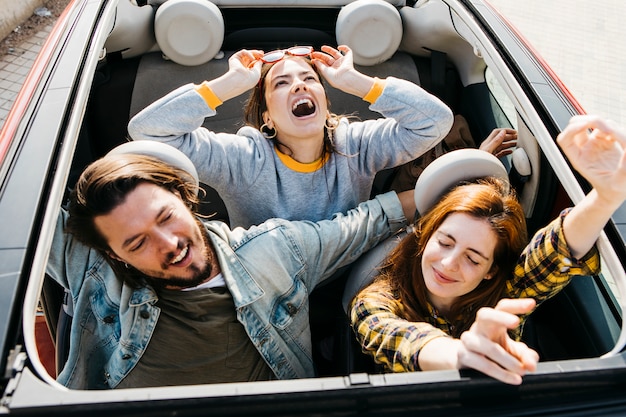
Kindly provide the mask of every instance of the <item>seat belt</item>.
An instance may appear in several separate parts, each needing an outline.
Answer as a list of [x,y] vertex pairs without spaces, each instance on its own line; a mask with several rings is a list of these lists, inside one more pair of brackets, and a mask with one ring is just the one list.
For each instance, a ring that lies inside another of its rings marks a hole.
[[446,77],[447,55],[443,52],[435,50],[431,50],[431,85],[432,93],[446,102],[448,98],[446,94],[445,85]]

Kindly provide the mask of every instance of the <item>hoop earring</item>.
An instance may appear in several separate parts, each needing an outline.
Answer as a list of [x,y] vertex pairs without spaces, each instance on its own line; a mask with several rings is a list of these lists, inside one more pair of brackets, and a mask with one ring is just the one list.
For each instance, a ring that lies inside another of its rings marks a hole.
[[334,128],[328,127],[330,126],[325,126],[326,130],[326,134],[327,144],[331,146],[333,145],[334,141]]
[[124,265],[126,269],[130,269],[130,267],[128,263],[124,262]]
[[333,145],[334,135],[334,130],[337,128],[338,124],[338,119],[337,117],[333,115],[328,115],[330,116],[326,118],[324,125],[326,129],[327,137],[329,143]]
[[[270,129],[266,123],[264,123],[259,129],[260,131],[266,139],[272,139],[276,137],[277,136],[277,132],[276,129]],[[268,133],[265,131],[269,131],[274,133]]]
[[329,130],[335,130],[337,127],[339,123],[338,117],[337,116],[333,114],[329,114],[329,115],[325,120],[325,127]]

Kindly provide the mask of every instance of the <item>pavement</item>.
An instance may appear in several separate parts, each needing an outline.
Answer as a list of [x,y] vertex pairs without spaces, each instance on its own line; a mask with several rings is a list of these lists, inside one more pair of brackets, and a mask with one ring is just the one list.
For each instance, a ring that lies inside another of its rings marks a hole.
[[[626,36],[621,21],[626,14],[626,3],[621,0],[604,0],[600,2],[578,2],[574,5],[570,0],[488,0],[505,18],[509,20],[539,53],[577,99],[587,113],[598,114],[616,121],[626,127]],[[4,122],[24,80],[52,27],[52,23],[0,59],[0,129]]]
[[13,50],[0,58],[0,128],[2,127],[15,100],[41,48],[45,42],[55,22],[51,23],[31,37],[27,39]]
[[626,30],[623,25],[623,20],[626,15],[626,3],[622,0],[582,1],[556,0],[487,0],[503,16],[508,19],[540,54],[586,111],[590,114],[598,114],[626,126]]

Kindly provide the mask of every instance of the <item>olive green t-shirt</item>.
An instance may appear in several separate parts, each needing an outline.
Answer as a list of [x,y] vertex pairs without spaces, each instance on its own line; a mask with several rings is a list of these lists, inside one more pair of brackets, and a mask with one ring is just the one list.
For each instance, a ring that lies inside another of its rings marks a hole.
[[253,381],[274,379],[274,375],[254,346],[237,318],[232,297],[226,287],[194,289],[190,291],[170,290],[160,290],[157,305],[162,309],[153,335],[144,354],[136,366],[121,382],[117,388],[235,382]]

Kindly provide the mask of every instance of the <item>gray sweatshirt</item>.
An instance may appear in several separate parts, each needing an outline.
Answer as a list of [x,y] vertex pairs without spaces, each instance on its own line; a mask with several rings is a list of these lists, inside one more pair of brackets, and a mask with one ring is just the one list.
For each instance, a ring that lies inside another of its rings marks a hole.
[[318,220],[331,218],[335,213],[343,213],[369,198],[374,178],[377,172],[403,164],[417,158],[438,143],[449,131],[453,122],[452,112],[443,102],[411,82],[389,77],[382,93],[369,108],[382,114],[382,119],[350,122],[343,118],[333,135],[336,150],[320,168],[312,172],[298,169],[294,160],[287,166],[276,151],[273,143],[264,137],[259,130],[248,126],[241,128],[236,134],[216,133],[201,126],[205,118],[216,114],[190,84],[180,87],[152,104],[133,117],[128,126],[129,135],[135,140],[157,140],[178,148],[192,160],[196,167],[201,181],[213,187],[223,199],[229,214],[231,227],[241,226],[247,228],[274,217],[290,220]]

